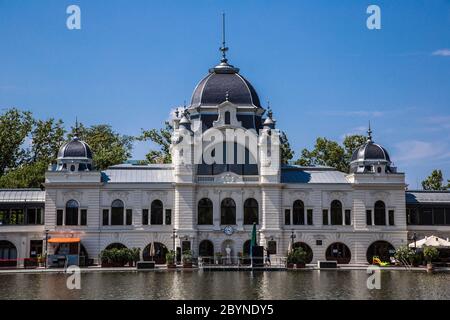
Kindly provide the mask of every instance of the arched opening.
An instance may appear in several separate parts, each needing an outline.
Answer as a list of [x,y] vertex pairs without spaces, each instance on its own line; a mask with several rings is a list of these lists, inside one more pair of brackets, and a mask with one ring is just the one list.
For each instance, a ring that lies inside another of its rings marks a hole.
[[213,204],[211,200],[207,198],[202,198],[198,203],[198,219],[197,223],[200,225],[212,225],[213,223]]
[[342,203],[338,200],[333,200],[331,203],[330,209],[331,213],[331,225],[342,225],[343,223],[343,218]]
[[293,206],[293,225],[303,225],[305,224],[304,217],[304,205],[303,201],[299,200],[295,200]]
[[158,242],[153,242],[154,246],[153,248],[154,252],[150,252],[151,250],[151,243],[148,244],[144,249],[142,253],[144,262],[145,261],[155,261],[156,264],[165,264],[166,262],[166,254],[168,251],[167,247],[163,244]]
[[74,200],[70,200],[66,203],[65,216],[65,225],[78,225],[78,213],[79,209],[78,202]]
[[[79,255],[79,265],[82,266],[87,266],[89,261],[88,253],[86,249],[83,244],[79,243],[60,243],[55,250],[55,254],[58,255]],[[118,244],[116,245],[120,245],[122,244]],[[108,245],[107,250],[109,247]]]
[[244,224],[247,225],[251,225],[254,223],[258,224],[259,222],[259,208],[258,203],[255,199],[251,198],[248,198],[244,203]]
[[233,199],[229,198],[227,198],[221,201],[221,224],[224,225],[235,225],[236,223],[236,205]]
[[154,200],[151,204],[151,217],[150,221],[151,225],[162,225],[163,223],[163,205],[162,201],[158,200]]
[[120,243],[111,243],[113,244],[109,244],[105,249],[105,250],[116,249],[122,249],[127,248],[124,244]]
[[394,246],[390,243],[386,241],[375,241],[368,247],[367,254],[367,260],[371,265],[373,262],[373,257],[376,256],[383,262],[390,262],[390,258],[394,256],[395,252],[395,250]]
[[16,267],[17,265],[17,250],[14,244],[8,241],[4,240],[0,240],[0,267]]
[[338,242],[334,243],[333,243],[327,248],[326,253],[326,260],[329,261],[337,261],[338,264],[347,264],[350,262],[351,258],[351,252],[349,248],[345,244]]
[[313,259],[313,252],[310,246],[307,244],[303,242],[295,242],[293,246],[294,249],[298,248],[302,248],[306,253],[306,259],[305,263],[311,263]]
[[383,201],[378,201],[375,203],[374,210],[374,221],[375,225],[386,225],[386,209],[385,205]]
[[214,247],[213,243],[209,240],[204,240],[200,242],[199,247],[199,256],[202,257],[204,263],[208,264],[212,264],[214,261]]
[[111,225],[123,225],[124,223],[124,204],[122,200],[117,199],[112,202],[111,207]]

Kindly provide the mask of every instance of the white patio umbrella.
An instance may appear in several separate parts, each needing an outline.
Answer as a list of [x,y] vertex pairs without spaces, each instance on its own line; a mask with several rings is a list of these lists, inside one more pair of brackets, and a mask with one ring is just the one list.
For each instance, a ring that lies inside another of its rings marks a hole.
[[414,242],[410,243],[408,247],[415,248],[415,244],[418,248],[422,248],[427,246],[431,247],[442,248],[450,248],[450,241],[440,238],[436,236],[432,235],[420,240],[416,241],[416,244]]
[[153,261],[154,259],[155,253],[154,242],[151,242],[150,248],[149,250],[149,254]]

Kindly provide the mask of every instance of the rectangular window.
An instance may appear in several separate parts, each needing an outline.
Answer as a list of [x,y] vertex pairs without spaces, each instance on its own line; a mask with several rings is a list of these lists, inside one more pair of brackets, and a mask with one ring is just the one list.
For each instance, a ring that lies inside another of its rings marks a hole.
[[434,208],[433,211],[433,225],[444,225],[445,223],[445,208]]
[[104,209],[103,211],[102,218],[102,223],[104,226],[109,225],[109,211],[108,209]]
[[307,225],[313,225],[313,209],[308,209],[307,212]]
[[352,210],[349,209],[345,210],[345,225],[351,225],[351,211]]
[[390,226],[391,226],[395,225],[394,214],[394,210],[389,210],[388,213],[388,217],[389,221],[388,221]]
[[290,219],[290,209],[285,209],[285,225],[289,225],[291,224]]
[[26,224],[30,225],[34,225],[37,224],[36,221],[36,209],[34,208],[29,208],[27,209],[26,210]]
[[432,217],[432,209],[430,208],[424,208],[420,210],[421,221],[421,225],[432,225],[433,220]]
[[44,224],[42,211],[44,210],[40,208],[38,208],[36,209],[37,213],[36,211],[37,219],[37,224],[41,224],[40,225]]
[[142,225],[148,225],[149,217],[149,210],[147,209],[143,209],[142,212]]
[[450,208],[446,208],[445,219],[445,223],[446,225],[450,225]]
[[7,209],[0,209],[0,225],[5,225],[9,224],[9,210]]
[[172,210],[170,209],[166,209],[165,212],[165,224],[167,225],[171,225],[172,215]]
[[132,209],[127,209],[126,212],[126,225],[132,225]]
[[80,225],[85,225],[83,226],[87,225],[87,210],[85,209],[81,209]]
[[367,226],[372,225],[372,211],[370,210],[366,210],[366,224],[369,225]]
[[15,225],[23,225],[24,223],[24,213],[22,209],[11,209],[10,214],[10,223],[8,224]]
[[60,209],[58,210],[57,211],[56,224],[59,225],[63,225],[63,211],[64,210]]
[[328,223],[328,211],[327,209],[323,209],[323,225],[328,225],[329,221]]

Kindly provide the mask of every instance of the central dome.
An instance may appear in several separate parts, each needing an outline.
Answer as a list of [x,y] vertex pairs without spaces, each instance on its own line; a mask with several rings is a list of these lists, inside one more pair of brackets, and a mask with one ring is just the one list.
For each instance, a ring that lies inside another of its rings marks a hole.
[[259,98],[253,86],[243,77],[239,73],[239,69],[235,68],[227,63],[223,62],[217,66],[209,70],[209,74],[203,79],[199,83],[196,87],[193,93],[191,103],[191,107],[206,106],[216,106],[228,100],[232,103],[239,105],[261,107]]

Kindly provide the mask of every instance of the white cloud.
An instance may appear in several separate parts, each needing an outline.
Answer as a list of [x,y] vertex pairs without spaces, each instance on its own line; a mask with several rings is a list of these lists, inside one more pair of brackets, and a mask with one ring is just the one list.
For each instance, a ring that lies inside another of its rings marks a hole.
[[450,129],[450,116],[434,116],[426,118],[426,122],[427,124],[431,125],[431,129],[433,129],[433,131],[444,129]]
[[391,157],[397,162],[402,162],[407,163],[420,161],[425,159],[430,160],[442,160],[450,158],[450,153],[448,150],[448,146],[444,143],[436,141],[437,142],[431,142],[415,140],[408,140],[396,144],[395,156]]
[[432,53],[433,56],[443,56],[450,57],[450,49],[444,48],[446,49],[441,49],[437,50]]
[[340,116],[349,117],[356,116],[370,118],[380,117],[384,116],[384,112],[380,111],[356,110],[358,111],[330,111],[328,112],[326,111],[320,114],[327,116]]

